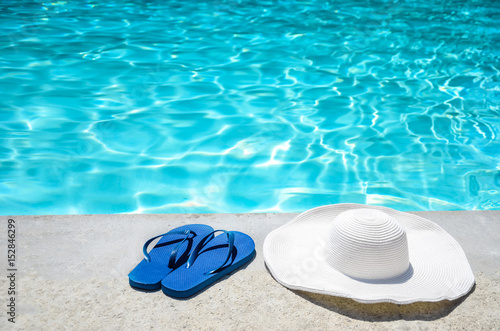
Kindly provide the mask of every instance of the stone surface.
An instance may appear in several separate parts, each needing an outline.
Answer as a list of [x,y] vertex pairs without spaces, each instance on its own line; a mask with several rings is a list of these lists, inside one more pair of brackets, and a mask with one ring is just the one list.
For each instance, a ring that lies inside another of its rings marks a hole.
[[[363,304],[347,299],[288,290],[277,283],[266,270],[262,255],[262,244],[267,233],[292,219],[296,214],[235,214],[103,215],[51,216],[13,216],[16,222],[17,266],[17,316],[15,325],[7,322],[6,313],[0,320],[0,330],[19,329],[29,330],[48,329],[63,329],[82,330],[97,329],[122,330],[126,329],[267,330],[288,330],[353,328],[370,330],[387,329],[468,329],[483,330],[500,329],[500,211],[462,211],[458,212],[419,212],[415,213],[436,222],[449,232],[462,245],[476,276],[476,287],[466,296],[458,300],[404,305],[388,304]],[[252,236],[256,242],[257,256],[247,267],[230,275],[193,297],[181,300],[169,298],[160,291],[147,293],[132,289],[128,284],[127,274],[142,258],[142,244],[151,237],[187,223],[205,223],[217,228],[243,231]],[[8,217],[1,217],[0,247],[7,247],[6,234]],[[0,302],[7,303],[7,277],[2,277],[0,283]],[[6,254],[0,261],[1,270],[7,270]]]

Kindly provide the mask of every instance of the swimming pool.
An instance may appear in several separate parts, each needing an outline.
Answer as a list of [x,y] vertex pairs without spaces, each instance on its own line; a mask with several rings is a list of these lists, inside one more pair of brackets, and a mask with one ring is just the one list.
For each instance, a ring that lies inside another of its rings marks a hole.
[[298,212],[324,204],[347,202],[375,204],[406,210],[500,209],[500,3],[493,1],[316,1],[142,1],[89,1],[42,2],[2,1],[0,7],[0,215],[41,214],[257,212]]

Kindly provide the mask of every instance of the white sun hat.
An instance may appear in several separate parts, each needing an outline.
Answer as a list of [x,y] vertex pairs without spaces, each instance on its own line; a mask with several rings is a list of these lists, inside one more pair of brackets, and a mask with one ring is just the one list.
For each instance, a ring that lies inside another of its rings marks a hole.
[[315,208],[301,214],[290,222],[273,231],[265,238],[263,254],[267,266],[273,276],[280,284],[291,289],[349,298],[362,303],[389,302],[403,304],[421,301],[434,302],[444,300],[454,300],[468,293],[474,285],[474,276],[464,252],[456,240],[451,237],[446,231],[434,223],[422,217],[384,207],[350,204],[337,204]]

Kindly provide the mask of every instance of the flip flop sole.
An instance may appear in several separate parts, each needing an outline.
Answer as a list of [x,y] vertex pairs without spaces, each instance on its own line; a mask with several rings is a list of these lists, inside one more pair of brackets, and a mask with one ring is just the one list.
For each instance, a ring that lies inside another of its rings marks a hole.
[[129,273],[129,283],[132,287],[144,290],[158,290],[161,286],[161,280],[169,273],[174,270],[168,266],[171,253],[187,235],[173,232],[180,232],[188,230],[196,235],[188,239],[178,247],[177,266],[184,264],[189,256],[190,251],[200,242],[200,240],[213,231],[212,227],[201,224],[190,224],[173,229],[163,236],[149,253],[151,259],[149,262],[144,259]]
[[223,277],[240,268],[253,259],[256,254],[255,249],[255,244],[252,238],[245,234],[240,232],[233,231],[234,235],[234,245],[233,249],[234,253],[230,263],[219,271],[212,274],[206,274],[210,271],[219,268],[227,257],[228,251],[227,238],[223,235],[219,235],[209,242],[203,249],[191,267],[187,269],[185,265],[169,274],[162,280],[161,285],[162,290],[166,295],[177,298],[185,298],[194,295]]

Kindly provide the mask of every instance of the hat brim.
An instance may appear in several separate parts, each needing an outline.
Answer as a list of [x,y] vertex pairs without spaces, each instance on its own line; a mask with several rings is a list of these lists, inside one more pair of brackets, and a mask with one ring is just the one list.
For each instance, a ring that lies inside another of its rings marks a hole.
[[[390,302],[400,304],[407,304],[420,301],[431,302],[456,299],[468,293],[474,285],[474,276],[465,254],[457,241],[438,225],[422,217],[384,207],[353,204],[337,204],[315,208],[301,214],[290,222],[269,233],[265,240],[263,252],[266,265],[275,279],[282,285],[291,289],[349,298],[362,303]],[[347,210],[358,208],[368,208],[380,210],[393,217],[406,231],[409,252],[410,268],[404,275],[386,280],[370,281],[352,278],[334,269],[325,261],[327,252],[324,248],[331,224],[337,215]]]

